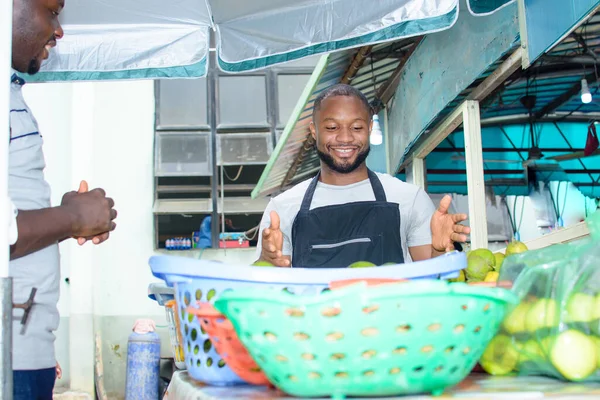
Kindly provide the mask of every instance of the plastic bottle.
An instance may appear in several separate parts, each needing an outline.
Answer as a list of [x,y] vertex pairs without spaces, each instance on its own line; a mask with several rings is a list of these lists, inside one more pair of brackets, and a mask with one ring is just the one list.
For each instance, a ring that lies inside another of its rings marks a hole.
[[155,322],[150,319],[139,319],[134,324],[133,331],[130,335],[128,340],[126,382],[125,400],[155,400],[159,399],[160,368],[160,337],[155,331]]

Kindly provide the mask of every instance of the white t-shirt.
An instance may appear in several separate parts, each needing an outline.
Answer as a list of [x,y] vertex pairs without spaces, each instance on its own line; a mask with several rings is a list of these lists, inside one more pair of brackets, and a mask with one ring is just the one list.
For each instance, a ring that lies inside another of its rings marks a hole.
[[[400,214],[400,232],[405,263],[412,261],[408,248],[432,243],[430,225],[431,218],[435,210],[434,205],[427,193],[418,186],[406,183],[387,174],[376,173],[384,189],[388,203],[398,203]],[[292,256],[292,226],[300,207],[305,194],[312,179],[300,183],[287,191],[271,199],[265,210],[261,221],[257,247],[257,260],[260,256],[262,245],[262,231],[270,225],[270,211],[276,211],[280,218],[280,228],[284,236],[283,254]],[[354,184],[342,186],[331,185],[318,182],[311,204],[310,209],[339,204],[364,201],[376,201],[369,178]]]
[[[33,287],[37,288],[33,306],[29,315],[27,325],[24,330],[20,322],[24,310],[18,309],[13,310],[13,370],[34,370],[54,367],[56,363],[54,348],[54,332],[59,326],[59,315],[57,307],[59,296],[60,270],[60,259],[58,243],[54,243],[48,247],[11,261],[9,265],[10,275],[13,279],[13,302],[24,303],[28,298]],[[11,78],[10,109],[10,120],[11,134],[9,148],[9,174],[8,185],[9,197],[18,210],[35,210],[51,207],[50,199],[51,195],[50,188],[44,177],[45,160],[42,149],[43,141],[38,129],[38,124],[22,96],[22,80],[15,75]]]

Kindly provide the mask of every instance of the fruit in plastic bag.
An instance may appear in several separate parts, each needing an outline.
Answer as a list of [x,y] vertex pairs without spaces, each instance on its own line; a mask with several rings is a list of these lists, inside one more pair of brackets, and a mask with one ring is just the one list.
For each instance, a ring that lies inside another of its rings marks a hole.
[[594,308],[596,300],[596,297],[585,293],[574,293],[569,299],[566,306],[566,314],[564,317],[566,322],[591,322],[594,318],[595,311]]
[[554,366],[566,379],[574,381],[583,380],[592,374],[598,366],[597,346],[592,337],[586,335],[579,331],[570,329],[561,333],[557,336],[550,353],[550,358]]
[[489,264],[487,260],[472,253],[469,256],[467,262],[466,277],[468,281],[479,282],[483,281],[488,273],[493,269]]
[[517,344],[512,342],[511,337],[501,334],[494,337],[485,350],[479,362],[485,371],[492,375],[506,375],[513,371],[518,365],[520,354],[517,348]]
[[[600,259],[600,211],[586,221],[590,232],[590,237],[581,238],[565,243],[552,245],[538,250],[531,250],[507,256],[500,269],[500,281],[511,283],[513,292],[521,298],[521,303],[509,311],[501,326],[498,337],[509,337],[495,342],[497,346],[504,346],[510,355],[515,349],[519,354],[519,362],[512,369],[522,375],[543,375],[571,381],[600,381],[600,269],[598,263]],[[506,372],[509,362],[500,363],[500,372]],[[498,373],[498,365],[494,366],[493,373]]]
[[507,333],[512,334],[524,332],[526,331],[526,318],[529,311],[531,307],[531,304],[527,302],[522,302],[514,308],[508,316],[504,319],[503,324],[503,328]]
[[551,328],[558,325],[560,323],[558,311],[558,306],[555,300],[551,298],[543,298],[538,300],[532,305],[525,318],[525,326],[527,331],[531,332],[535,332],[540,329],[545,328]]
[[505,252],[505,256],[507,257],[513,254],[517,254],[526,252],[528,250],[527,246],[523,243],[519,241],[515,240],[513,240],[506,248]]

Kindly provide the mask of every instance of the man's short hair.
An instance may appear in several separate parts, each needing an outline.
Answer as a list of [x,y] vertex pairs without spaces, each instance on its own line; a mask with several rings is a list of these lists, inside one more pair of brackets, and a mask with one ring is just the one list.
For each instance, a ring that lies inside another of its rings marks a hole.
[[316,112],[320,110],[322,102],[329,97],[344,96],[354,97],[358,99],[362,102],[371,118],[373,114],[373,110],[368,100],[364,94],[353,86],[345,84],[336,84],[327,88],[320,93],[315,100],[314,102],[313,121]]

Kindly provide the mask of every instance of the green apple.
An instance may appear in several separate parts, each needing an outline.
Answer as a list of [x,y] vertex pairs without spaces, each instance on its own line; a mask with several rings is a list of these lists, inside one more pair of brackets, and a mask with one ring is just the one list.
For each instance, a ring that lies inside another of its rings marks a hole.
[[598,367],[598,347],[596,342],[590,337],[574,329],[570,329],[559,334],[556,338],[550,352],[550,359],[555,368],[567,379],[573,381],[579,381],[584,379],[591,375]]
[[484,352],[479,362],[483,369],[491,375],[506,375],[516,369],[519,359],[519,352],[516,343],[513,343],[510,337],[500,334],[493,338]]
[[559,320],[558,306],[555,300],[550,298],[542,298],[533,303],[525,318],[525,326],[527,331],[534,332],[540,329],[554,327],[558,325],[560,321]]
[[598,293],[595,298],[595,302],[594,302],[592,318],[594,320],[600,320],[600,293]]
[[507,317],[506,316],[503,322],[503,326],[506,332],[510,334],[514,334],[526,331],[526,320],[527,314],[531,307],[531,303],[523,301],[514,308]]
[[596,298],[590,295],[582,293],[575,293],[568,300],[565,311],[566,314],[565,319],[566,322],[591,322],[594,318],[594,309]]

